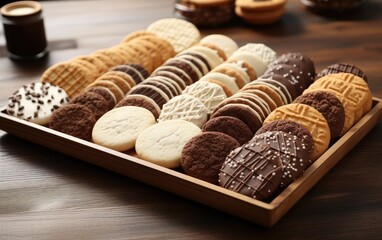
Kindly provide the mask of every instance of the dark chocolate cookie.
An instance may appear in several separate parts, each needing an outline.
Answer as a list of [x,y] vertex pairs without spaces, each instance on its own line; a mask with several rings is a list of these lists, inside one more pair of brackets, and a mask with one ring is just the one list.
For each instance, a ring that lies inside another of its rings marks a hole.
[[86,89],[87,92],[92,92],[96,93],[100,95],[108,102],[109,110],[113,108],[115,108],[114,107],[116,103],[116,99],[114,95],[110,90],[105,87],[97,86]]
[[325,91],[314,91],[302,95],[295,99],[294,103],[302,103],[313,107],[319,111],[325,118],[328,123],[330,129],[331,139],[335,139],[339,137],[343,128],[345,120],[345,111],[343,106],[340,100],[333,94],[329,92]]
[[110,110],[108,101],[102,96],[99,94],[92,92],[87,91],[78,95],[69,102],[69,103],[74,104],[79,104],[87,106],[95,115],[96,119],[98,119],[104,114],[108,111]]
[[304,147],[310,154],[313,153],[314,147],[314,141],[312,136],[308,130],[302,125],[294,121],[288,120],[276,120],[264,125],[257,131],[255,135],[263,134],[264,133],[270,131],[280,131],[288,133],[297,136],[299,139],[304,145]]
[[339,64],[334,64],[329,66],[324,69],[317,75],[316,79],[318,79],[322,77],[330,74],[343,73],[350,73],[357,76],[362,78],[366,82],[368,82],[368,79],[365,73],[359,68],[357,66],[345,63],[337,63]]
[[251,130],[253,134],[261,127],[262,123],[261,116],[250,107],[246,105],[242,104],[228,104],[218,109],[212,114],[211,119],[216,117],[223,116],[228,116],[235,117],[239,119],[245,123]]
[[92,137],[92,130],[96,122],[96,118],[95,115],[87,106],[78,104],[68,104],[56,110],[53,114],[49,122],[49,128],[56,130],[61,132],[84,140],[91,141]]
[[186,174],[194,177],[214,184],[218,184],[218,175],[221,167],[230,151],[240,146],[240,144],[233,138],[226,134],[218,132],[202,132],[202,133],[194,137],[187,142],[182,151],[181,158],[181,165]]
[[240,145],[241,145],[249,141],[253,136],[253,134],[249,127],[243,122],[237,118],[228,116],[222,116],[214,118],[213,118],[208,121],[203,125],[202,130],[205,131],[212,131],[221,132],[226,134],[232,137],[238,141]]
[[156,120],[159,117],[160,113],[160,109],[158,105],[156,104],[154,100],[149,97],[148,97],[144,95],[135,94],[131,95],[126,95],[115,107],[129,106],[133,106],[142,107],[148,109],[154,116]]
[[274,158],[280,158],[282,165],[283,176],[280,185],[281,188],[287,187],[291,183],[296,179],[303,174],[304,170],[312,163],[311,158],[310,159],[311,154],[305,146],[305,144],[299,140],[297,136],[284,132],[280,131],[271,131],[256,135],[248,144],[262,145],[264,144],[269,146],[273,151],[272,152]]
[[282,163],[280,157],[277,156],[277,151],[272,149],[269,144],[260,144],[248,143],[232,151],[227,157],[219,173],[219,185],[228,189],[262,201],[269,201],[270,199],[279,188],[282,180]]

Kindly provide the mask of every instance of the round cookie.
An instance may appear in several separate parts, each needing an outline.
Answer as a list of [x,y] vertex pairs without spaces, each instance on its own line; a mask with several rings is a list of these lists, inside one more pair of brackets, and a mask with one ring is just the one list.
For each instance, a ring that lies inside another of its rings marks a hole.
[[115,107],[116,108],[124,106],[132,106],[141,107],[149,110],[154,116],[156,120],[159,117],[161,110],[160,108],[153,99],[144,95],[137,94],[133,94],[131,95],[126,95],[120,102],[119,101]]
[[[266,94],[273,100],[274,106],[278,107],[284,105],[283,101],[278,92],[271,87],[265,84],[248,84],[242,88],[239,93],[242,92],[246,92],[247,88],[249,90],[257,90],[261,91]],[[272,111],[274,110],[270,105]]]
[[217,81],[228,87],[229,91],[234,94],[239,91],[239,88],[236,82],[235,78],[225,74],[218,72],[211,72],[209,73],[200,79],[200,81],[208,81],[209,79]]
[[[118,65],[110,69],[112,71],[119,71],[123,72],[127,74],[134,80],[135,84],[135,85],[140,83],[145,80],[144,76],[135,68],[134,67],[129,65],[130,64],[125,64],[123,65]],[[148,76],[148,73],[147,74]]]
[[96,87],[92,87],[85,90],[88,92],[91,92],[96,93],[100,95],[107,101],[109,108],[109,110],[113,108],[116,104],[116,99],[114,95],[110,90],[105,87],[98,86],[94,86]]
[[221,101],[222,101],[227,98],[226,94],[221,86],[207,81],[199,81],[187,87],[183,90],[183,94],[188,94],[193,96],[199,99],[206,107],[208,111],[208,115],[212,114],[212,113]]
[[237,51],[243,51],[251,53],[255,55],[268,64],[268,65],[277,59],[277,55],[276,52],[269,47],[264,44],[260,43],[248,43],[238,49]]
[[199,77],[197,73],[193,67],[192,67],[190,62],[184,61],[180,60],[182,59],[174,58],[172,58],[166,62],[165,63],[163,66],[170,66],[175,67],[182,70],[191,78],[192,82],[187,82],[187,85],[189,85],[199,80]]
[[264,73],[267,69],[267,63],[265,62],[259,57],[255,55],[245,51],[237,51],[230,57],[234,59],[239,59],[247,62],[255,71],[257,76],[260,76],[264,74]]
[[95,124],[92,133],[92,138],[94,143],[121,152],[134,148],[137,137],[143,130],[155,124],[156,123],[154,115],[148,110],[142,107],[130,106],[122,106],[124,107],[115,108],[103,115]]
[[239,119],[234,117],[226,116],[219,116],[221,117],[216,117],[211,119],[204,124],[202,130],[208,132],[219,132],[224,133],[230,136],[238,141],[240,145],[241,145],[249,141],[253,136],[253,134],[250,128],[243,122]]
[[274,63],[276,64],[280,63],[289,65],[300,68],[303,72],[302,73],[308,81],[310,84],[314,81],[316,74],[315,66],[314,63],[311,58],[307,56],[304,54],[297,52],[290,52],[292,53],[287,53],[283,54],[280,56],[278,58]]
[[260,128],[262,124],[261,122],[261,118],[258,113],[248,106],[243,104],[235,104],[231,103],[233,104],[228,104],[218,109],[212,114],[211,118],[213,118],[221,116],[230,116],[235,117],[239,119],[245,123],[251,130],[253,134]]
[[250,144],[262,145],[263,144],[269,145],[270,148],[275,151],[274,157],[280,157],[282,164],[282,168],[283,174],[282,179],[280,185],[281,188],[285,188],[296,179],[302,175],[304,171],[311,163],[310,156],[311,154],[305,146],[305,144],[299,140],[297,136],[284,132],[280,131],[271,131],[256,135],[249,143]]
[[282,163],[280,157],[277,156],[277,151],[272,149],[269,144],[260,144],[262,145],[248,143],[230,152],[220,170],[219,177],[219,182],[220,186],[233,191],[261,201],[269,201],[276,191],[278,190],[282,180]]
[[56,110],[53,114],[49,122],[49,128],[84,140],[91,141],[92,137],[92,129],[96,122],[96,118],[93,112],[89,108],[84,105],[76,104],[68,104]]
[[173,98],[165,104],[164,104],[160,115],[158,119],[158,122],[174,119],[180,119],[188,121],[193,123],[199,127],[202,127],[207,120],[208,111],[204,104],[197,98],[191,95],[187,94],[182,94]]
[[220,34],[211,34],[204,37],[200,40],[200,43],[208,43],[217,45],[220,49],[222,49],[227,57],[229,57],[238,49],[238,45],[237,44],[233,39],[227,36]]
[[181,164],[182,168],[186,174],[194,177],[214,184],[218,184],[218,176],[220,169],[224,162],[226,157],[230,152],[232,150],[240,146],[240,144],[233,138],[223,133],[217,132],[202,132],[189,140],[185,145],[182,151],[181,158]]
[[169,97],[160,89],[157,87],[151,85],[147,85],[139,84],[131,89],[131,91],[127,94],[132,95],[136,94],[143,95],[149,97],[154,100],[157,105],[158,105],[161,109],[163,105],[169,101]]
[[316,91],[307,93],[300,96],[294,100],[294,103],[301,103],[306,104],[318,110],[325,118],[329,124],[330,130],[331,139],[335,139],[339,137],[342,131],[345,121],[345,111],[343,106],[340,100],[333,94],[328,92],[322,91]]
[[69,101],[68,96],[64,90],[54,85],[47,83],[36,82],[31,84],[25,85],[12,94],[8,101],[8,104],[6,110],[7,114],[41,125],[46,125],[51,117],[53,112],[58,108],[65,104]]
[[[177,80],[179,77],[184,84],[180,84],[180,85],[184,85],[184,87],[192,84],[194,82],[193,81],[187,72],[186,72],[179,66],[162,66],[155,70],[151,76],[163,76],[168,77],[174,80]],[[178,77],[174,77],[174,75],[176,76]]]
[[96,81],[87,86],[86,90],[88,89],[96,86],[105,87],[111,91],[115,97],[117,102],[118,102],[123,99],[124,95],[123,91],[114,83],[110,81],[103,80],[99,80],[97,81]]
[[161,19],[154,22],[147,27],[147,31],[153,33],[158,36],[170,42],[174,49],[176,53],[178,53],[194,45],[199,42],[201,37],[198,29],[191,23],[184,20],[173,18],[164,18],[166,19]]
[[318,79],[322,77],[330,74],[341,73],[350,73],[357,76],[361,78],[366,82],[368,82],[368,79],[366,75],[361,69],[354,65],[346,63],[338,63],[329,66],[325,68],[318,74],[317,73],[316,79]]
[[78,104],[87,106],[94,114],[97,120],[98,119],[102,116],[102,115],[108,111],[109,111],[109,105],[105,98],[98,94],[93,92],[89,92],[87,91],[78,95],[69,102],[69,103],[74,104]]
[[268,123],[264,125],[257,131],[255,135],[258,135],[266,132],[273,131],[280,131],[297,136],[299,140],[303,143],[303,148],[308,150],[307,151],[311,154],[312,154],[314,149],[314,141],[312,136],[308,129],[295,121],[287,120],[277,120]]
[[184,146],[190,139],[200,133],[201,133],[201,129],[188,121],[176,119],[177,120],[170,120],[161,122],[153,125],[147,128],[140,133],[137,139],[135,147],[136,152],[139,158],[168,168],[175,168],[180,166],[181,153]]
[[314,141],[314,151],[312,154],[311,159],[314,161],[320,157],[327,149],[329,145],[331,137],[330,136],[330,129],[328,124],[324,116],[318,111],[314,108],[304,104],[294,103],[279,107],[272,112],[264,121],[263,125],[264,125],[276,120],[281,120],[283,119],[288,120],[295,121],[303,126],[308,129],[312,136]]

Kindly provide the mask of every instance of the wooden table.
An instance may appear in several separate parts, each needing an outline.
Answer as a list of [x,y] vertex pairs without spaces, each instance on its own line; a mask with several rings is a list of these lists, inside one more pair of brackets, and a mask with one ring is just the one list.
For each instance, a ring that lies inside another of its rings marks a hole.
[[[353,149],[306,195],[272,228],[262,227],[103,169],[20,139],[0,131],[0,239],[126,239],[130,238],[151,239],[183,238],[188,239],[264,238],[285,239],[380,239],[382,234],[382,120],[374,129]],[[328,65],[339,62],[347,62],[357,65],[367,73],[370,87],[375,97],[382,97],[382,14],[382,1],[370,0],[366,5],[350,15],[326,17],[307,11],[299,1],[290,0],[287,5],[287,12],[280,22],[270,26],[256,27],[237,21],[225,27],[202,29],[202,34],[222,33],[231,37],[241,45],[250,42],[263,42],[279,53],[298,51],[305,53],[313,59],[318,71]],[[46,29],[51,51],[48,59],[39,63],[21,64],[13,62],[5,56],[3,32],[0,32],[0,106],[5,106],[11,93],[26,83],[37,81],[44,70],[52,64],[116,44],[126,35],[135,30],[143,29],[155,20],[172,16],[172,0],[130,1],[109,0],[105,1],[42,1]]]

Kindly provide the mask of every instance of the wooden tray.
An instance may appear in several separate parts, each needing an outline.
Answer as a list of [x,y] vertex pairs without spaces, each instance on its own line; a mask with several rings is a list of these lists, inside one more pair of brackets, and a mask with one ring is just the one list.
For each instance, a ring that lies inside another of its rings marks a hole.
[[377,124],[382,115],[382,99],[373,98],[373,108],[341,138],[336,142],[317,160],[310,166],[302,176],[290,185],[269,203],[265,203],[197,179],[176,171],[147,162],[133,156],[133,152],[127,154],[118,152],[35,124],[7,115],[4,108],[0,109],[0,129],[19,137],[96,165],[127,176],[187,198],[262,225],[267,226],[272,226],[340,160],[353,147]]

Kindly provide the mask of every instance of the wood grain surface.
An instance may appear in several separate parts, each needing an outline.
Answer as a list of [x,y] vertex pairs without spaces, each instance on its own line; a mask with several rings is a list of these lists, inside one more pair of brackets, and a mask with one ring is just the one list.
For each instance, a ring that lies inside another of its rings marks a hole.
[[[265,228],[142,183],[23,140],[0,130],[0,239],[239,239],[245,238],[256,239],[380,239],[382,234],[382,121],[355,147],[305,196],[272,228]],[[278,23],[261,27],[249,25],[238,20],[218,28],[200,29],[203,35],[215,33],[226,34],[242,45],[248,42],[263,42],[279,53],[298,51],[305,53],[313,59],[318,71],[333,63],[346,62],[357,65],[368,75],[370,88],[374,96],[382,98],[382,1],[370,0],[358,10],[349,14],[338,14],[334,16],[325,16],[309,12],[298,0],[289,0],[287,6],[287,12]],[[49,57],[43,61],[25,64],[14,62],[6,57],[4,36],[1,28],[0,36],[0,106],[5,106],[9,96],[23,84],[38,80],[43,71],[52,64],[119,43],[125,35],[135,30],[143,29],[155,20],[172,16],[172,0],[135,1],[131,0],[107,0],[101,1],[42,1],[46,29],[50,47]]]

